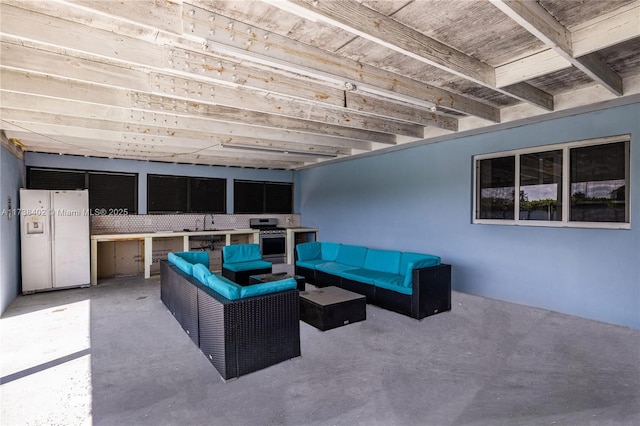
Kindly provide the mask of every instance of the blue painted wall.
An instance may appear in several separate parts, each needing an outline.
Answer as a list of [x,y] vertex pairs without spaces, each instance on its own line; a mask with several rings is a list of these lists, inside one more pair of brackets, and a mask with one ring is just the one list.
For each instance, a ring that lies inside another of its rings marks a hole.
[[14,216],[10,219],[7,213],[8,207],[8,197],[12,198],[12,207],[17,210],[18,204],[19,190],[24,184],[24,163],[4,147],[0,147],[0,213],[0,261],[0,314],[6,309],[19,293],[21,286],[20,239],[19,216]]
[[[319,228],[319,239],[381,248],[437,254],[452,265],[453,290],[471,293],[640,329],[640,104],[631,104],[482,134],[454,139],[341,162],[326,164],[300,171],[296,180],[302,224]],[[616,135],[631,133],[631,230],[616,230],[485,225],[472,225],[472,158],[478,154]]]
[[126,172],[138,173],[138,214],[146,214],[147,204],[147,174],[164,174],[169,175],[220,178],[227,178],[227,214],[233,214],[233,179],[274,181],[272,182],[293,182],[293,172],[281,170],[268,170],[256,169],[179,164],[113,159],[87,157],[37,153],[25,153],[25,166],[54,167],[73,169],[99,171]]

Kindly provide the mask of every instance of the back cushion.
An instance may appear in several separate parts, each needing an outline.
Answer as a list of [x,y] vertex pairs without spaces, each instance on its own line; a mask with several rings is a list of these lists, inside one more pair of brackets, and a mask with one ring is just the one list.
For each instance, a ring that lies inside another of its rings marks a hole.
[[340,245],[340,246],[336,260],[339,263],[357,267],[363,267],[368,248],[362,246],[346,245]]
[[[402,254],[399,273],[402,275],[406,275],[409,263],[422,263],[425,261],[434,265],[440,264],[440,258],[436,256],[418,253],[404,252]],[[424,266],[429,266],[428,264]]]
[[322,242],[321,245],[321,259],[329,261],[336,261],[339,249],[341,245],[340,243]]
[[364,267],[365,269],[396,274],[399,274],[400,268],[401,252],[388,250],[377,250],[369,249],[367,252]]
[[189,275],[192,275],[192,269],[193,265],[182,258],[177,256],[174,259],[174,265],[178,268],[184,272]]
[[240,295],[240,286],[236,284],[224,279],[224,277],[220,277],[216,274],[212,274],[207,277],[206,282],[209,287],[224,297],[230,300],[235,300],[239,299]]
[[223,249],[224,263],[230,263],[245,262],[249,261],[260,260],[262,259],[259,244],[238,244],[236,245],[232,245],[224,246]]
[[296,245],[297,259],[303,261],[312,260],[321,258],[321,243],[317,242],[310,242],[308,243],[303,243]]
[[211,273],[205,265],[198,263],[194,265],[193,266],[192,271],[192,275],[199,281],[205,285],[207,285],[207,277],[212,274]]
[[277,292],[286,290],[297,289],[297,284],[294,278],[289,278],[283,280],[247,286],[242,286],[240,289],[240,298],[250,297],[255,296]]
[[187,252],[179,252],[175,253],[175,255],[182,258],[192,264],[196,264],[200,263],[209,268],[209,256],[208,252],[202,251],[191,251]]

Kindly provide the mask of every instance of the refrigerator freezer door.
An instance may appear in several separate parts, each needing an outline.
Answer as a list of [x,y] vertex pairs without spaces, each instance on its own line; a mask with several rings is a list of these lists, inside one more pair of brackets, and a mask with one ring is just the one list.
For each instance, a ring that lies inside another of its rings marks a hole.
[[90,242],[88,193],[87,189],[77,191],[52,191],[52,205],[53,213],[52,217],[53,229],[52,239],[53,245],[53,287],[65,287],[86,285],[90,284]]
[[51,254],[51,231],[50,222],[51,216],[50,193],[46,190],[30,190],[20,189],[20,213],[21,252],[22,274],[22,292],[26,293],[53,288]]

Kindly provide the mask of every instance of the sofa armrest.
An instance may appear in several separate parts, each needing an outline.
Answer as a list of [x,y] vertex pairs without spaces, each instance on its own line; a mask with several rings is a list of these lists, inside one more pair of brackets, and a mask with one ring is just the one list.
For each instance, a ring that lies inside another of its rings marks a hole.
[[451,265],[447,264],[441,264],[439,265],[415,269],[412,272],[412,284],[411,317],[419,319],[445,311],[451,310]]

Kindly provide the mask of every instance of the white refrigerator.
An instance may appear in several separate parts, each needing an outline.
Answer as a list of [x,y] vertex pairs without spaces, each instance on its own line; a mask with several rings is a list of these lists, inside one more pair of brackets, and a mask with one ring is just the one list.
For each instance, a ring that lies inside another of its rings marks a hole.
[[88,202],[88,190],[38,190],[20,189],[20,211],[22,278],[22,294],[49,290],[90,285],[90,214]]

